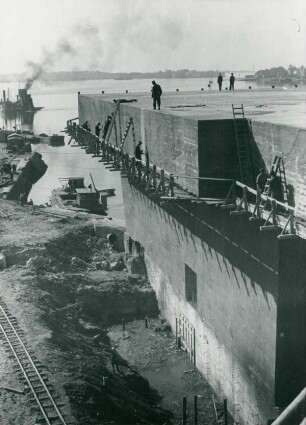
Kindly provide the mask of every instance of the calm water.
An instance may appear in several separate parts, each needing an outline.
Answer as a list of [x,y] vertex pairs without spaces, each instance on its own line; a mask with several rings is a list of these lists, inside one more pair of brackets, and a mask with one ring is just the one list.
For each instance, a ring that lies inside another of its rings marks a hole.
[[[30,91],[35,106],[41,106],[45,108],[32,116],[6,121],[0,116],[0,123],[1,127],[11,128],[15,127],[33,131],[38,134],[43,132],[49,134],[58,133],[64,129],[67,120],[78,116],[77,92],[86,93],[98,93],[102,90],[109,92],[141,92],[147,91],[150,97],[151,80],[94,80],[90,81],[74,81],[46,83],[39,82],[35,83]],[[109,172],[103,165],[79,148],[73,148],[67,145],[69,138],[65,137],[66,146],[60,147],[51,147],[45,144],[33,145],[33,150],[39,151],[48,166],[46,173],[33,188],[29,196],[35,204],[47,203],[52,189],[60,186],[58,178],[72,176],[84,176],[86,185],[91,183],[89,173],[92,174],[97,188],[116,188],[116,197],[109,198],[109,215],[119,219],[124,219],[120,174],[116,172]],[[180,91],[199,90],[204,87],[206,91],[210,79],[166,79],[158,80],[164,91],[174,91],[178,87]],[[10,99],[15,101],[19,86],[18,82],[11,83],[0,83],[1,97],[3,89],[8,90]],[[237,81],[236,88],[247,88],[249,83]],[[214,78],[213,89],[218,87]]]

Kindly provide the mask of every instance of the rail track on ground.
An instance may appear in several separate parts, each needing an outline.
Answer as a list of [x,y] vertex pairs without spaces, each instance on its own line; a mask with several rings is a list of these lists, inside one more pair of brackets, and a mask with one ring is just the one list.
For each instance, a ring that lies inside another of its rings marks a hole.
[[25,387],[25,392],[30,394],[30,402],[38,407],[39,412],[35,424],[50,425],[69,425],[72,423],[65,420],[59,408],[64,405],[55,399],[59,398],[51,393],[51,386],[48,382],[44,366],[38,361],[35,355],[25,341],[23,332],[20,328],[16,319],[8,310],[0,298],[0,335],[4,343],[5,350],[17,363],[14,367]]

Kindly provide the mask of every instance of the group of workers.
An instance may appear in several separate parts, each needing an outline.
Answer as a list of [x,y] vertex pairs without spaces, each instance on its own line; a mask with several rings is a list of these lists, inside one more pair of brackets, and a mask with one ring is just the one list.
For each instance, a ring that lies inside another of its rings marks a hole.
[[[268,195],[277,200],[283,203],[284,198],[282,182],[279,176],[272,170],[269,176],[263,168],[262,168],[259,175],[257,176],[256,183],[257,189],[262,193],[264,193],[267,181],[269,178],[269,190]],[[161,103],[162,87],[153,80],[152,83],[152,88],[151,90],[153,102],[153,109],[156,110],[156,106],[160,111]],[[142,161],[142,155],[145,153],[142,149],[142,143],[140,140],[134,149],[134,153],[136,161]],[[229,90],[234,90],[235,77],[232,72],[229,80],[230,84]],[[220,73],[217,80],[220,92],[222,90],[223,78],[222,74]],[[95,127],[95,134],[98,138],[100,136],[101,128],[101,123],[99,122]],[[90,131],[90,126],[87,120],[82,126],[86,130]],[[148,154],[146,149],[146,161],[149,162]]]
[[[230,83],[229,90],[234,91],[235,77],[233,73],[232,72],[229,81]],[[219,87],[219,91],[221,91],[222,90],[223,78],[222,74],[220,73],[218,77],[217,82]]]

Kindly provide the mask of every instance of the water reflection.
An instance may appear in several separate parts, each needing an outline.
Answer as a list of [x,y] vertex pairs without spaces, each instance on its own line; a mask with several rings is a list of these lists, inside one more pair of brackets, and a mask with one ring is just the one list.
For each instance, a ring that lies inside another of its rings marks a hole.
[[21,130],[33,131],[34,127],[34,120],[35,112],[7,112],[1,111],[2,121],[3,119],[3,125],[6,129]]
[[48,169],[44,176],[33,186],[29,196],[35,204],[43,204],[48,202],[52,189],[62,186],[58,179],[64,177],[74,176],[85,177],[85,186],[91,183],[89,172],[92,174],[97,189],[112,188],[116,189],[116,196],[108,198],[109,212],[109,216],[123,220],[124,218],[120,172],[111,172],[100,163],[98,158],[94,158],[90,155],[86,155],[85,151],[78,147],[72,147],[67,145],[70,138],[65,136],[65,141],[66,145],[61,147],[52,147],[47,144],[32,145],[32,149],[41,153],[45,162],[48,166]]

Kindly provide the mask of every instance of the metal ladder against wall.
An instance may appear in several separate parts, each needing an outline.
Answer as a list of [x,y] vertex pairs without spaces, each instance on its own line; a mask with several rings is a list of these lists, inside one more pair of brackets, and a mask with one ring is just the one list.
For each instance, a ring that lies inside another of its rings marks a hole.
[[250,149],[247,134],[247,129],[245,119],[243,104],[236,106],[232,104],[232,108],[234,121],[235,134],[238,154],[240,175],[241,182],[249,186],[252,186],[254,178],[253,177],[252,161],[251,160]]
[[[275,156],[272,164],[270,169],[270,175],[273,170],[274,171],[276,176],[279,174],[281,181],[283,191],[284,203],[288,204],[288,191],[284,165],[283,158],[279,156]],[[270,185],[271,179],[269,174],[269,176],[266,182],[263,193],[264,195],[269,196],[270,194]],[[265,207],[267,201],[262,200],[260,206],[261,207]]]
[[129,131],[131,127],[132,132],[133,142],[133,147],[135,150],[136,142],[135,130],[134,125],[133,118],[131,117],[128,122],[124,132],[122,140],[120,146],[120,150],[122,150],[126,139]]

